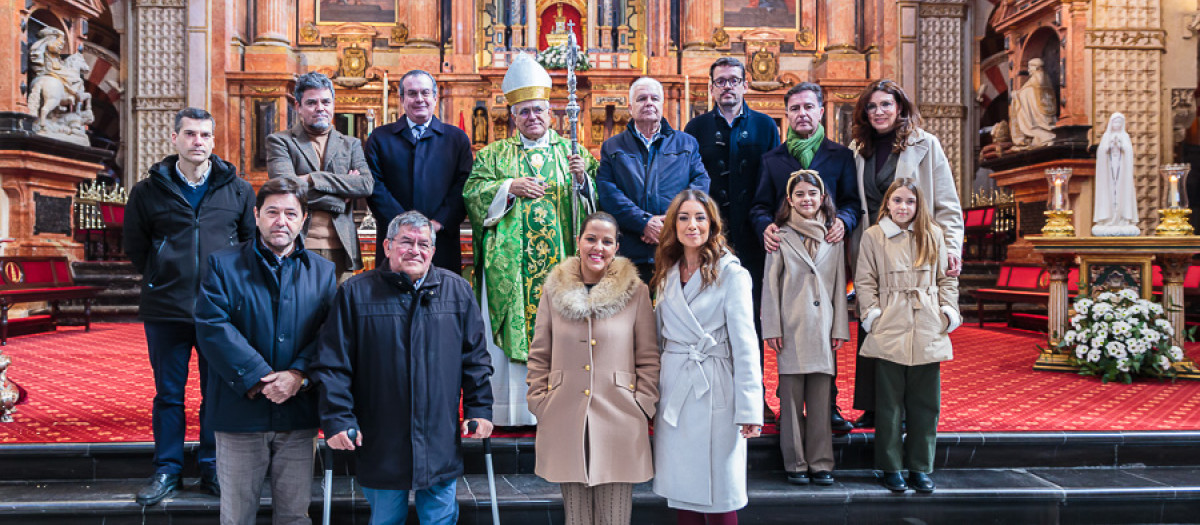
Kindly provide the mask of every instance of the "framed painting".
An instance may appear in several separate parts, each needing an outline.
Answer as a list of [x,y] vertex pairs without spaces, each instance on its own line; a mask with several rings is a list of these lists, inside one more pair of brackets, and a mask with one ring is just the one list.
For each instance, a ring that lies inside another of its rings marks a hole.
[[800,0],[723,0],[723,12],[724,26],[731,29],[744,28],[770,28],[795,30],[799,25]]
[[1153,287],[1152,256],[1126,256],[1106,254],[1104,255],[1080,255],[1080,291],[1094,298],[1105,291],[1116,292],[1126,288],[1133,289],[1143,299],[1152,300]]
[[397,0],[316,0],[316,16],[318,24],[330,24],[357,23],[371,25],[392,25],[396,24]]

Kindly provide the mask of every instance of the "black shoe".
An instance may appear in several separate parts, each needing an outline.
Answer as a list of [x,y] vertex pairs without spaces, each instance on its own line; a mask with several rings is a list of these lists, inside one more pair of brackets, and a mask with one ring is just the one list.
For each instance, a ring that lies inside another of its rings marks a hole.
[[819,471],[811,474],[810,477],[813,484],[821,486],[831,486],[834,482],[834,478],[830,471]]
[[840,412],[840,410],[836,405],[832,407],[831,416],[831,429],[834,434],[843,434],[848,433],[856,427],[844,418]]
[[216,472],[209,472],[201,475],[200,479],[196,486],[198,490],[208,493],[219,498],[220,496],[220,486]]
[[917,472],[910,472],[909,481],[914,490],[921,493],[932,493],[935,489],[935,484],[928,474]]
[[866,411],[855,421],[853,425],[855,429],[875,428],[875,411]]
[[172,493],[179,487],[180,479],[180,475],[176,474],[156,473],[147,484],[138,491],[135,497],[135,502],[144,506],[148,506],[156,504]]
[[810,483],[810,478],[807,472],[794,473],[790,472],[787,475],[787,479],[789,483],[800,485],[806,485]]
[[900,473],[901,472],[886,472],[881,480],[883,486],[892,492],[901,493],[905,492],[909,487]]

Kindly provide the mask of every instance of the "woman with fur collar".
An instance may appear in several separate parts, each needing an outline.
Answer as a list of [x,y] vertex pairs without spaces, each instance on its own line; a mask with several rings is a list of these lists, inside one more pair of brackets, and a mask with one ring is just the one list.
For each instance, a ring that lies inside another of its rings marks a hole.
[[618,224],[612,215],[597,211],[586,218],[577,241],[578,255],[565,260],[551,271],[542,290],[528,362],[527,399],[531,413],[538,417],[535,474],[550,482],[560,483],[569,524],[630,523],[633,485],[654,477],[647,423],[654,417],[658,398],[659,362],[658,345],[647,286],[639,279],[636,268],[628,259],[614,256],[618,248]]
[[655,422],[655,493],[666,498],[670,507],[678,510],[679,524],[737,524],[736,511],[746,505],[746,439],[759,436],[763,419],[763,391],[758,341],[754,325],[750,274],[727,248],[717,205],[706,193],[685,189],[669,205],[656,257],[656,270],[651,284],[657,291],[656,313],[663,352],[661,382],[662,404]]

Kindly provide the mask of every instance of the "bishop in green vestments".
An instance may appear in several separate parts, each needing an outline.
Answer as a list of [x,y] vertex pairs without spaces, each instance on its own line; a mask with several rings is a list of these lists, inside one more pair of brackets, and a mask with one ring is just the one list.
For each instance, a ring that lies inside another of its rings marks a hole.
[[[495,371],[492,381],[494,400],[494,424],[501,426],[533,425],[536,421],[526,405],[525,365],[544,279],[555,265],[575,252],[575,240],[580,222],[592,210],[593,178],[599,163],[584,149],[581,155],[570,155],[570,142],[548,127],[551,117],[549,107],[550,77],[527,55],[518,55],[502,85],[509,102],[518,133],[514,137],[497,141],[479,151],[463,193],[473,230],[476,289],[495,343],[489,346]],[[578,192],[574,191],[574,180],[582,183]]]

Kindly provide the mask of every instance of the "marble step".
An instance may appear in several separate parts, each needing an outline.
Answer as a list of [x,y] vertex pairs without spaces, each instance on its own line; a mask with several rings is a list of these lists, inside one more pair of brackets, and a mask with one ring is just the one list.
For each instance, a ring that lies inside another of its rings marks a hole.
[[[1200,523],[1200,467],[1132,467],[1126,468],[948,469],[933,473],[939,488],[933,494],[891,493],[878,484],[875,472],[867,470],[837,470],[835,484],[829,487],[797,486],[786,483],[783,472],[751,472],[748,487],[750,504],[738,513],[741,522],[758,524],[841,523]],[[0,522],[30,525],[156,523],[185,524],[215,523],[219,512],[219,499],[187,487],[155,506],[142,508],[131,500],[143,480],[102,480],[90,482],[0,482]],[[563,523],[559,487],[527,473],[497,477],[497,503],[503,523],[530,525]],[[490,524],[490,495],[486,475],[473,474],[458,478],[459,524]],[[334,482],[333,523],[366,524],[370,511],[353,477],[337,477]],[[662,498],[652,493],[650,482],[635,486],[632,524],[675,524],[675,515]],[[319,524],[322,510],[321,480],[314,478],[310,516]],[[258,523],[269,523],[270,488],[265,488]]]

